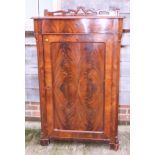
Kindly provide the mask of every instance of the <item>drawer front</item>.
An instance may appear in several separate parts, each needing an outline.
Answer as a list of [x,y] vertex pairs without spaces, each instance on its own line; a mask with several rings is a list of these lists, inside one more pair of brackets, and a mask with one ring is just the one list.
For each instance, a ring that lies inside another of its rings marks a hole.
[[87,33],[85,34],[90,33],[113,33],[117,31],[118,31],[118,23],[117,25],[118,20],[114,19],[71,19],[46,19],[42,20],[42,33]]

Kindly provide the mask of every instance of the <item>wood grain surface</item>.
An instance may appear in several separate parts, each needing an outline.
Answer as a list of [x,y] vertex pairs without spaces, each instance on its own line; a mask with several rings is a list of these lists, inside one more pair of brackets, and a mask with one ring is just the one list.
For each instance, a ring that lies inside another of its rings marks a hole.
[[60,18],[48,18],[34,18],[35,36],[36,36],[38,52],[38,60],[39,74],[41,114],[42,132],[40,141],[42,145],[47,145],[51,139],[65,140],[94,141],[101,141],[110,143],[111,148],[117,150],[118,148],[117,128],[118,124],[118,110],[119,88],[120,43],[122,34],[122,24],[123,18],[88,18],[90,19],[82,18]]

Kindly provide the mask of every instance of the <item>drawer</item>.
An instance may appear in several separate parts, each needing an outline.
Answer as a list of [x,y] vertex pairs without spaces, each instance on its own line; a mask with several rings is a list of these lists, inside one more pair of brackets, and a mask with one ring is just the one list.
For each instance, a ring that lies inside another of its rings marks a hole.
[[119,27],[117,19],[93,19],[83,18],[81,19],[46,19],[42,20],[42,33],[77,33],[112,33],[118,32],[118,27]]

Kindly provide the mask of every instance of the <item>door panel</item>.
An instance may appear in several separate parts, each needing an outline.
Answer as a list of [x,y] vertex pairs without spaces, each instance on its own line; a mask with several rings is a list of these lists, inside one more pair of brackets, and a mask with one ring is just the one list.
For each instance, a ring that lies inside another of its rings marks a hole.
[[44,51],[46,59],[45,66],[45,81],[46,85],[52,89],[48,89],[48,100],[52,101],[48,105],[48,111],[50,108],[52,114],[48,116],[48,119],[51,124],[51,128],[49,128],[51,135],[61,137],[61,134],[66,135],[66,137],[75,137],[79,134],[81,135],[91,137],[91,135],[95,135],[99,138],[103,138],[104,128],[105,130],[104,115],[109,116],[105,112],[105,75],[106,43],[104,42],[68,42],[64,41],[58,42],[52,42],[48,41],[50,42],[44,44]]
[[53,78],[53,91],[54,97],[53,95],[54,111],[54,129],[72,130],[95,131],[103,131],[103,121],[104,99],[104,51],[105,47],[104,43],[68,43],[62,42],[64,43],[51,43],[50,46],[51,50],[51,54]]

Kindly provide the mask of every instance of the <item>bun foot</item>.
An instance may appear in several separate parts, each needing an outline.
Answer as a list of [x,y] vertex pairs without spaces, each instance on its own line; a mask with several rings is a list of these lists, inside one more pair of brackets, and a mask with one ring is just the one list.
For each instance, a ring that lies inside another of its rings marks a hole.
[[50,140],[48,139],[40,139],[40,144],[43,146],[48,146],[50,142]]
[[110,143],[110,149],[117,151],[119,148],[119,144],[117,143]]

